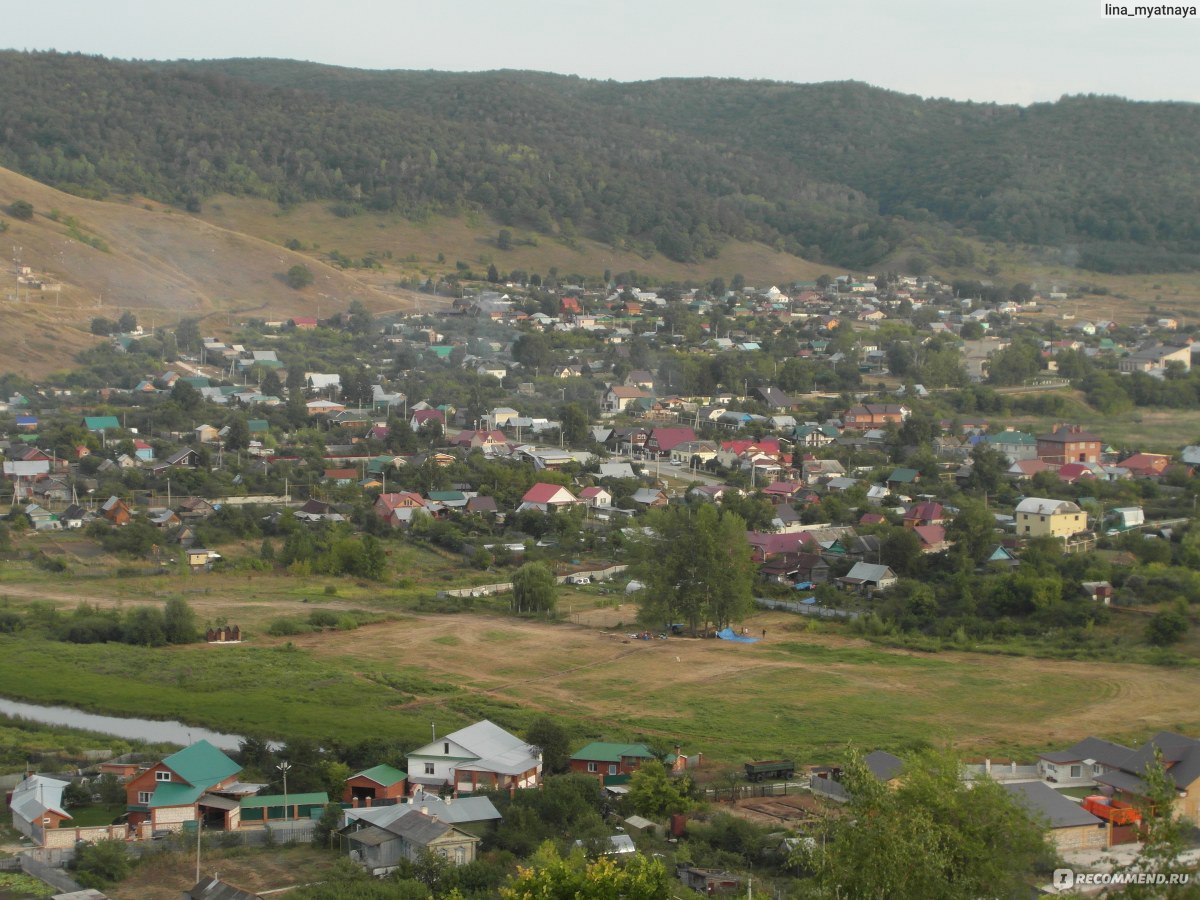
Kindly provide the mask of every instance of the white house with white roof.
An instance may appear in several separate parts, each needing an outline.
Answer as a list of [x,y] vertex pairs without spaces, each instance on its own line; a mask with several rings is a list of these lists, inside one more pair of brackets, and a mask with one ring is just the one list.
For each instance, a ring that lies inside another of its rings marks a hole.
[[415,786],[439,788],[448,784],[456,793],[472,793],[481,788],[515,789],[538,786],[542,769],[541,753],[537,748],[487,720],[482,721],[437,739],[407,755],[409,783]]

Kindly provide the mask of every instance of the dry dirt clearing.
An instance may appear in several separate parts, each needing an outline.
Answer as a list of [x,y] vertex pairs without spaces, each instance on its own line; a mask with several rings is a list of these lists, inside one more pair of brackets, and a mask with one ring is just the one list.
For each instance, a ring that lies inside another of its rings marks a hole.
[[363,661],[364,667],[418,668],[424,678],[459,687],[457,694],[424,696],[398,707],[400,711],[462,700],[464,694],[484,701],[541,711],[579,722],[582,730],[599,735],[639,734],[677,740],[687,748],[733,762],[752,750],[791,753],[798,747],[899,746],[925,740],[998,756],[1008,750],[1070,743],[1090,734],[1134,740],[1159,729],[1200,730],[1200,670],[961,653],[924,654],[880,648],[862,640],[789,631],[797,622],[779,614],[766,614],[747,621],[754,635],[766,629],[767,639],[750,645],[684,638],[644,641],[614,630],[473,615],[424,615],[347,632],[324,632],[290,639],[316,655]]

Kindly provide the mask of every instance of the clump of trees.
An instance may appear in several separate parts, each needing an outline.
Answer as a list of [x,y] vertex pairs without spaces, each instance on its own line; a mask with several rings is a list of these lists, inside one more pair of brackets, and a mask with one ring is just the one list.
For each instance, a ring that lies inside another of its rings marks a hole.
[[552,614],[556,608],[558,588],[557,582],[552,572],[543,563],[531,562],[523,565],[513,574],[512,610],[517,613],[537,613]]
[[285,280],[288,285],[294,289],[299,290],[309,286],[314,282],[314,275],[308,267],[302,264],[297,264],[289,268],[285,276]]
[[860,753],[851,752],[843,768],[843,783],[850,796],[847,815],[824,819],[814,840],[801,845],[793,854],[792,865],[811,874],[819,887],[830,895],[864,897],[936,897],[953,898],[1019,896],[1027,891],[1026,878],[1029,872],[1054,860],[1041,828],[1002,785],[989,779],[968,783],[961,779],[959,761],[949,753],[925,751],[907,759],[895,787],[880,781],[865,764]]
[[41,628],[53,639],[74,643],[122,643],[145,646],[192,643],[200,638],[195,612],[185,600],[179,597],[171,597],[162,607],[140,606],[125,610],[119,607],[105,608],[85,602],[80,603],[71,613],[64,615],[49,604],[30,604],[23,616],[13,610],[3,610],[3,630],[13,632],[30,628]]
[[746,523],[741,517],[709,503],[696,508],[675,506],[653,511],[647,519],[651,534],[635,547],[635,575],[646,587],[639,595],[639,620],[650,627],[661,628],[673,623],[686,623],[693,633],[711,628],[722,629],[748,613],[752,604],[752,589],[755,571],[745,537]]

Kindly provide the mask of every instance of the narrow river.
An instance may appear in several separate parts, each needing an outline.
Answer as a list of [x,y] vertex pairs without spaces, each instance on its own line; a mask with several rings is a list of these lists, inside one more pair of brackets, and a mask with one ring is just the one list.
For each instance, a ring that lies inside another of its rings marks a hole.
[[203,739],[223,750],[236,750],[244,738],[239,735],[221,733],[175,721],[160,721],[129,717],[119,717],[90,713],[67,707],[40,705],[0,698],[0,714],[22,718],[40,723],[75,728],[125,738],[155,743],[166,742],[186,746]]

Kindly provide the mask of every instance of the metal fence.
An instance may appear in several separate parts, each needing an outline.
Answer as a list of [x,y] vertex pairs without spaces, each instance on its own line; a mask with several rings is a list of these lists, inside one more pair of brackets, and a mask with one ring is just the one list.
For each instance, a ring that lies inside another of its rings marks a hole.
[[61,893],[70,893],[82,890],[82,886],[66,874],[63,869],[54,867],[41,862],[27,855],[21,855],[20,860],[21,869],[27,874],[44,882]]
[[705,788],[703,793],[704,799],[721,800],[736,800],[759,797],[785,796],[801,792],[807,789],[808,782],[789,781],[785,782],[758,784],[739,784],[723,787],[718,786]]

